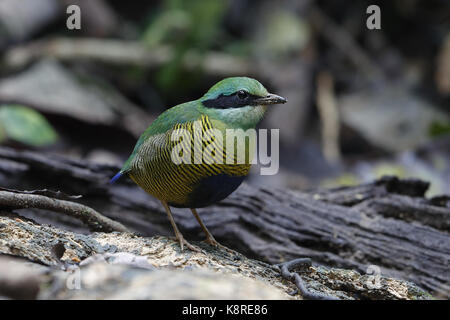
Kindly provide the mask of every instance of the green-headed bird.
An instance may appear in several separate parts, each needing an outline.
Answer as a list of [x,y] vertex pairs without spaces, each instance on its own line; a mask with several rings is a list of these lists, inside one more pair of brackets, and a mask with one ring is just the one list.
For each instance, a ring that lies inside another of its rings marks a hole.
[[[246,77],[234,77],[224,79],[216,84],[200,99],[178,105],[163,112],[141,135],[131,155],[121,170],[111,181],[113,182],[125,173],[138,185],[150,194],[160,200],[166,211],[182,250],[184,245],[193,250],[198,251],[197,247],[193,246],[186,241],[175,223],[169,206],[185,208],[189,207],[206,235],[206,242],[215,246],[219,245],[200,218],[196,209],[210,205],[227,197],[240,185],[249,172],[253,153],[250,144],[245,140],[245,161],[237,161],[235,139],[245,135],[246,130],[255,128],[265,114],[268,105],[286,103],[286,99],[274,94],[270,94],[259,81]],[[233,150],[227,152],[226,147],[227,136],[233,131]],[[193,161],[175,162],[173,156],[179,151],[178,155],[186,155],[185,159]],[[201,161],[195,161],[198,154],[202,154]],[[174,154],[174,147],[181,147]],[[233,157],[227,158],[231,151]],[[215,135],[209,132],[221,133]]]

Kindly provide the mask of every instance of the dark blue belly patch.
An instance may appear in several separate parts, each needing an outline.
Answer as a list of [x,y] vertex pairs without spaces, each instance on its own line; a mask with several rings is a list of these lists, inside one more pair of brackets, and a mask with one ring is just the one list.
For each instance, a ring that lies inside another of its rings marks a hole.
[[201,180],[194,186],[193,191],[188,197],[188,203],[182,206],[168,203],[170,205],[176,207],[200,208],[205,207],[222,200],[235,191],[244,180],[245,176],[232,176],[225,174],[219,174],[221,175],[210,176]]

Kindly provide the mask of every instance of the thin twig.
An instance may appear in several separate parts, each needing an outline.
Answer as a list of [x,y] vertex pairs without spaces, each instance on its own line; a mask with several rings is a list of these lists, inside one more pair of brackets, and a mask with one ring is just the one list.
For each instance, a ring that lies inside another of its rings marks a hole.
[[[51,57],[62,61],[85,60],[95,61],[115,65],[134,65],[149,69],[159,67],[171,61],[175,54],[174,48],[169,46],[159,46],[150,48],[139,42],[113,39],[69,38],[60,37],[42,40],[38,40],[25,45],[15,47],[8,51],[4,57],[4,64],[9,67],[14,68],[18,68],[42,57]],[[183,57],[183,66],[188,70],[196,70],[200,69],[207,73],[218,75],[227,76],[237,74],[250,74],[254,73],[249,63],[244,59],[232,55],[214,51],[209,51],[204,53],[200,53],[190,49]]]
[[368,54],[360,47],[352,36],[342,27],[329,18],[321,9],[316,6],[311,6],[309,13],[310,13],[310,20],[313,26],[332,44],[337,48],[360,70],[362,75],[367,79],[376,83],[381,80],[385,79],[386,77],[381,69],[376,65]]
[[335,297],[319,293],[314,293],[308,290],[305,285],[299,274],[294,272],[290,272],[291,269],[301,266],[302,267],[311,266],[311,259],[307,258],[298,258],[300,259],[295,259],[275,266],[280,272],[283,278],[284,278],[295,283],[300,293],[304,299],[315,300],[340,300]]
[[324,156],[330,163],[339,163],[341,158],[339,146],[340,123],[339,118],[339,114],[334,94],[334,85],[332,76],[329,72],[323,71],[317,75],[317,106],[321,121],[322,141],[322,148]]
[[81,204],[69,201],[56,199],[41,195],[29,194],[22,194],[14,192],[4,191],[0,191],[0,206],[4,206],[17,209],[31,208],[44,209],[66,214],[80,220],[88,226],[94,231],[99,231],[110,232],[114,231],[125,232],[130,232],[127,228],[120,223],[112,220],[104,216],[91,208]]

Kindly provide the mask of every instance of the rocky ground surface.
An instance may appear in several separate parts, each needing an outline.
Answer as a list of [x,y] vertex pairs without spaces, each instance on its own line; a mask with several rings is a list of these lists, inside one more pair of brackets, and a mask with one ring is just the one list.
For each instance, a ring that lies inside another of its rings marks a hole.
[[[79,234],[46,225],[40,225],[29,219],[5,211],[0,213],[0,297],[6,298],[49,299],[303,299],[293,280],[282,277],[278,266],[251,259],[231,250],[216,248],[201,242],[194,242],[203,252],[180,251],[178,243],[167,237],[141,237],[131,233],[94,233],[87,235]],[[375,273],[364,275],[352,270],[328,268],[314,265],[290,270],[300,275],[309,291],[337,299],[431,299],[430,295],[410,282],[384,277]]]

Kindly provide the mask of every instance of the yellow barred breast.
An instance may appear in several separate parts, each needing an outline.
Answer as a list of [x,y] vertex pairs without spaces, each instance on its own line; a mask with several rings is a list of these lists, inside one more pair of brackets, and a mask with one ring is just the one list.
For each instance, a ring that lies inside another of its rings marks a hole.
[[[254,148],[254,141],[246,140],[243,132],[233,132],[233,136],[223,123],[203,115],[198,121],[188,122],[174,125],[172,129],[163,134],[154,135],[147,139],[141,146],[131,165],[129,175],[133,181],[150,194],[157,198],[177,207],[202,207],[221,200],[235,190],[249,172]],[[226,146],[234,146],[227,151]]]

